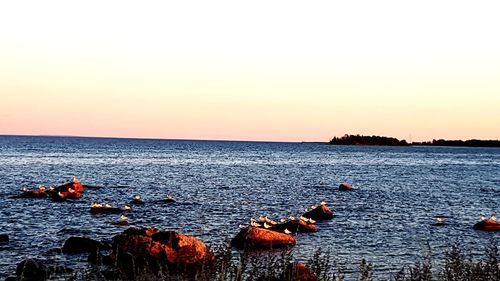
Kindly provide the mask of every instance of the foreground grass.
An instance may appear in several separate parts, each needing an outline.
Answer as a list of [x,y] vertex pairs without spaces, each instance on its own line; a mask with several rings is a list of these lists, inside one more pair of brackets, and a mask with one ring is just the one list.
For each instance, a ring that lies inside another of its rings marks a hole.
[[[62,280],[87,281],[94,280],[98,281],[107,280],[171,280],[182,281],[186,280],[219,281],[262,281],[266,280],[277,281],[312,280],[301,277],[295,270],[293,255],[287,251],[275,253],[262,253],[250,252],[242,254],[236,260],[232,255],[232,249],[228,247],[221,247],[214,250],[216,257],[215,261],[197,267],[183,268],[162,268],[159,264],[155,274],[148,266],[144,266],[140,261],[133,265],[126,268],[118,266],[92,266],[68,276]],[[411,266],[404,267],[389,277],[377,278],[372,264],[364,260],[361,261],[356,272],[347,274],[344,270],[331,263],[330,253],[317,250],[306,265],[317,276],[317,280],[333,281],[342,280],[356,280],[360,281],[383,280],[406,281],[442,281],[461,281],[465,280],[476,281],[500,281],[500,259],[497,241],[492,240],[485,248],[484,254],[478,259],[474,260],[457,245],[452,246],[449,250],[444,253],[444,260],[438,262],[437,268],[433,268],[433,262],[429,255]]]

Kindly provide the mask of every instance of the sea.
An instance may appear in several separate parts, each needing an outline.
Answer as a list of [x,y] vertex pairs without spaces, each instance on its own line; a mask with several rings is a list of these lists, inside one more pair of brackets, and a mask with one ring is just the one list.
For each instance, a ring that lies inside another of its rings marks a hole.
[[[330,254],[331,262],[347,274],[356,272],[362,258],[373,264],[375,276],[390,276],[400,269],[430,256],[439,264],[445,251],[457,243],[473,257],[480,257],[492,239],[500,240],[500,234],[472,230],[481,215],[500,215],[500,148],[425,147],[337,146],[318,143],[292,143],[134,139],[57,137],[0,136],[0,233],[9,234],[10,243],[0,245],[0,279],[14,273],[16,264],[27,258],[37,258],[76,268],[85,266],[86,255],[69,256],[54,250],[61,247],[66,239],[72,236],[83,236],[108,241],[127,227],[113,225],[120,215],[97,216],[90,214],[90,204],[97,202],[122,207],[139,194],[146,203],[135,207],[128,215],[131,226],[151,226],[195,236],[213,247],[227,243],[238,233],[240,224],[248,224],[250,219],[265,216],[277,220],[303,214],[305,209],[325,201],[336,215],[332,220],[318,222],[318,233],[297,235],[297,245],[290,251],[296,260],[307,261],[319,249]],[[72,181],[74,176],[90,187],[79,201],[53,202],[49,199],[15,199],[10,197],[20,193],[22,188],[36,188],[40,185],[55,186]],[[338,185],[344,182],[351,183],[355,189],[350,192],[338,191]],[[446,225],[438,227],[433,224],[437,215],[446,216]],[[178,201],[172,205],[158,202],[169,194]]]

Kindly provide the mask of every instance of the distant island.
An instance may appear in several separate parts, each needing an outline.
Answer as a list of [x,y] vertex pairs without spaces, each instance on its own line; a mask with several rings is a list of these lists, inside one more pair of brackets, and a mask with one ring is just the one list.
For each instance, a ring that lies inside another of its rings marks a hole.
[[347,134],[339,138],[335,137],[329,141],[329,144],[336,145],[357,145],[361,146],[365,145],[384,146],[408,146],[409,144],[404,140],[399,140],[396,138],[391,137],[375,136],[351,135]]
[[328,144],[335,145],[346,145],[369,146],[410,146],[408,145],[417,146],[445,146],[468,147],[500,147],[500,140],[479,140],[475,139],[467,140],[446,140],[442,139],[422,142],[415,142],[409,143],[405,140],[401,140],[391,137],[377,136],[349,135],[347,134],[341,137],[335,137],[330,140]]

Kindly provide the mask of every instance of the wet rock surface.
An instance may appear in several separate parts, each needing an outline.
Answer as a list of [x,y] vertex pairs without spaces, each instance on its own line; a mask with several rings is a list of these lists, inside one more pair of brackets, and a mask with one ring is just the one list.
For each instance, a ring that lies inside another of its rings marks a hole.
[[179,272],[192,273],[205,264],[214,261],[214,254],[209,250],[208,246],[199,239],[172,231],[160,231],[154,228],[130,228],[113,238],[113,251],[110,256],[91,257],[93,260],[100,259],[102,264],[111,263],[117,265],[117,272],[124,274],[129,278],[134,279],[136,272],[146,270],[155,274],[164,271],[172,273]]
[[473,227],[474,230],[478,230],[491,232],[496,231],[500,231],[500,223],[495,220],[483,220],[481,221],[476,223]]
[[318,206],[317,206],[311,210],[304,213],[303,216],[314,220],[328,220],[333,218],[334,216],[333,212],[325,205],[327,204],[322,204]]
[[296,245],[296,240],[294,236],[274,231],[261,228],[253,227],[248,227],[243,229],[235,236],[231,242],[232,246],[238,249],[246,249],[250,250],[263,249],[274,249],[292,246]]
[[155,259],[160,262],[164,262],[168,265],[179,265],[183,266],[201,263],[213,259],[213,255],[206,244],[194,237],[178,233],[174,231],[158,231],[154,229],[140,229],[130,228],[122,234],[117,236],[113,240],[113,244],[114,254],[118,254],[126,252],[136,256],[145,256]]

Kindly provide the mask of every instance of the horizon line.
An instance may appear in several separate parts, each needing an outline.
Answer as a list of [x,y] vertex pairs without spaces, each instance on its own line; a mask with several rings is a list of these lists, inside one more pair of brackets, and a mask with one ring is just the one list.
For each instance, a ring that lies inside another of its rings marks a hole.
[[0,137],[43,137],[76,138],[86,138],[109,139],[120,139],[143,140],[153,140],[176,141],[209,141],[217,142],[215,141],[226,142],[250,142],[273,143],[328,143],[328,141],[289,141],[267,140],[258,140],[226,139],[206,139],[174,138],[148,137],[131,137],[109,136],[96,136],[74,135],[47,135],[43,134],[39,135],[25,134],[0,134]]
[[[0,134],[0,137],[49,137],[72,138],[85,138],[108,139],[120,139],[143,140],[152,140],[175,141],[204,141],[213,142],[217,141],[224,142],[241,142],[276,143],[313,143],[328,144],[333,137],[326,141],[290,141],[268,140],[253,140],[231,139],[207,139],[173,138],[149,137],[132,137],[110,136],[67,135],[58,135],[42,134],[38,135],[28,134]],[[500,139],[480,139],[474,138],[462,140],[463,139],[454,139],[432,138],[431,140],[417,141],[408,142],[408,144],[428,142],[431,142],[435,140],[458,141],[467,141],[471,140],[488,141],[500,141]],[[377,135],[370,135],[373,136],[379,136]]]

